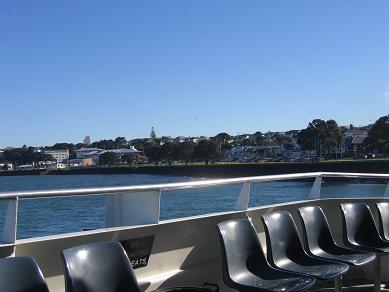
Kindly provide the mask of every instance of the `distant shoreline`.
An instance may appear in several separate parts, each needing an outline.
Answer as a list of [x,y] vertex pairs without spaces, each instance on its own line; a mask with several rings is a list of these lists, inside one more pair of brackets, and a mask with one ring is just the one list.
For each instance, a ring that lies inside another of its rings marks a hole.
[[112,167],[90,168],[76,168],[68,170],[28,170],[6,171],[0,172],[0,176],[46,175],[80,175],[103,174],[141,174],[164,175],[172,175],[213,178],[223,178],[280,174],[295,173],[324,171],[329,172],[343,172],[366,173],[389,173],[389,160],[356,160],[352,161],[334,161],[311,163],[276,163],[250,164],[252,163],[211,165],[206,166],[202,165],[174,166],[150,166],[128,167]]

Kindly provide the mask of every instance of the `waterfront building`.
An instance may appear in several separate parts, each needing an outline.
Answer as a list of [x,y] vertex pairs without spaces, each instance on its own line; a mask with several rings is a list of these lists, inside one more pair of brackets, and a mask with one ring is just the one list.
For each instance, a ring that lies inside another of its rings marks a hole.
[[80,148],[82,149],[75,150],[76,158],[78,159],[82,159],[88,157],[90,157],[102,151],[106,151],[104,149],[96,148]]
[[69,150],[67,149],[65,150],[45,150],[44,153],[48,155],[51,155],[57,162],[61,162],[69,159]]
[[364,141],[368,136],[368,131],[364,128],[366,127],[355,127],[351,124],[345,133],[344,132],[345,142],[345,148],[355,157],[356,157],[363,147],[363,143]]
[[[145,158],[143,151],[137,150],[133,145],[128,148],[124,148],[108,150],[97,148],[82,148],[75,151],[76,155],[76,161],[73,162],[79,166],[84,166],[95,165],[99,164],[100,156],[107,152],[112,152],[117,154],[121,156],[128,154],[133,155],[135,161],[140,162],[144,162]],[[73,163],[72,159],[71,164]]]

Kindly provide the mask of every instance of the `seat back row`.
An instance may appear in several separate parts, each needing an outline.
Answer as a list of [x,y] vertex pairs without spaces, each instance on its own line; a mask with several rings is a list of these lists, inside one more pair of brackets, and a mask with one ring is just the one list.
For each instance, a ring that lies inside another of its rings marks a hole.
[[224,282],[230,287],[242,291],[300,291],[313,285],[315,281],[314,277],[306,276],[302,276],[287,272],[281,271],[269,265],[263,252],[255,230],[250,221],[246,219],[239,219],[223,222],[218,224],[222,250],[222,269]]
[[[232,220],[224,222],[218,224],[222,248],[223,274],[225,283],[229,286],[242,291],[250,287],[256,291],[300,291],[310,287],[313,283],[308,277],[324,280],[337,279],[348,270],[348,265],[361,266],[376,259],[375,252],[389,252],[389,241],[385,241],[385,224],[389,227],[389,204],[385,203],[376,204],[379,212],[381,236],[377,230],[372,213],[366,204],[341,204],[345,245],[350,248],[340,247],[335,241],[324,213],[320,207],[305,207],[298,210],[302,225],[305,248],[299,236],[296,225],[291,215],[285,211],[269,213],[262,216],[266,237],[267,259],[265,258],[254,228],[250,221],[246,219]],[[271,268],[279,269],[297,274],[305,284],[300,286],[292,285],[293,281],[289,281],[289,289],[285,289],[285,281],[277,270]],[[372,232],[375,234],[372,242],[371,237]]]

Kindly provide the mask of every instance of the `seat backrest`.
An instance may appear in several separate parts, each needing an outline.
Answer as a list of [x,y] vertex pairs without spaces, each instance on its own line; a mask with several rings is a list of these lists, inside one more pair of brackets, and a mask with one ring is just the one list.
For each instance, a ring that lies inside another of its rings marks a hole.
[[122,246],[117,242],[102,242],[87,244],[67,249],[62,252],[64,262],[65,280],[66,292],[122,292],[126,291],[135,292],[141,292],[131,264]]
[[377,203],[378,214],[379,222],[379,230],[382,238],[389,240],[389,203],[385,202],[380,202],[382,203]]
[[318,248],[326,250],[326,247],[330,247],[335,245],[333,237],[329,228],[328,222],[326,218],[322,209],[318,206],[309,206],[307,207],[303,207],[298,209],[301,220],[304,237],[310,251],[312,252],[313,250]]
[[374,220],[373,216],[368,205],[361,203],[346,203],[341,205],[343,228],[343,233],[344,241],[352,244],[356,244],[366,242],[370,242],[376,240],[381,240],[376,226]]
[[219,223],[218,228],[220,238],[222,253],[222,258],[223,276],[227,284],[232,282],[240,283],[239,279],[239,275],[242,275],[242,272],[246,271],[252,267],[263,267],[268,265],[256,232],[250,221],[246,219],[239,219],[235,220],[231,220]]
[[297,228],[293,219],[289,213],[285,211],[269,213],[262,216],[262,220],[264,224],[266,237],[267,247],[268,261],[278,266],[280,266],[287,261],[294,261],[299,258],[306,256],[305,252],[298,233]]
[[16,257],[4,258],[0,259],[0,291],[15,292],[25,291],[32,292],[49,292],[48,288],[41,271],[35,261],[32,257],[26,257],[22,256],[20,257]]

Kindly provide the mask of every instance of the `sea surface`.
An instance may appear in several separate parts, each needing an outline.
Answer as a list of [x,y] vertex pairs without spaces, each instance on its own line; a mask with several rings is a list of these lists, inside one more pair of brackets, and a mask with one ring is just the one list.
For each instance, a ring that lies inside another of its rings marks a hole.
[[[104,228],[105,200],[105,195],[97,196],[19,200],[17,239],[40,236],[51,235],[77,231]],[[94,175],[40,176],[22,176],[0,177],[0,192],[77,188],[133,185],[178,182],[195,180],[199,178],[172,176],[147,175]],[[161,200],[160,220],[233,210],[242,185],[229,185],[220,187],[180,190],[162,192]],[[313,182],[288,181],[286,182],[276,182],[256,183],[252,184],[249,206],[252,207],[307,199]],[[386,184],[351,182],[344,183],[336,182],[322,182],[321,198],[338,197],[381,197],[386,189]],[[2,231],[8,201],[0,201],[0,231]]]

